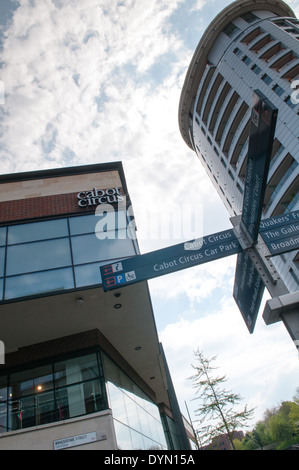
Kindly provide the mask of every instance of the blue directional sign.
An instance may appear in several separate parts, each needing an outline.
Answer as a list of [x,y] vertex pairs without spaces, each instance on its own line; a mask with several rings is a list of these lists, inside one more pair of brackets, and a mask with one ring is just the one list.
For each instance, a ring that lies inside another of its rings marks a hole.
[[263,240],[267,246],[270,252],[273,256],[299,249],[299,211],[294,211],[279,216],[273,217],[261,223],[260,233]]
[[200,239],[190,241],[141,255],[125,259],[119,262],[100,267],[104,291],[115,289],[119,287],[154,278],[194,266],[242,252],[241,246],[233,230],[229,229],[221,232],[206,236]]
[[251,243],[256,243],[258,235],[264,199],[271,156],[278,111],[266,97],[257,89],[254,94],[252,111],[246,172],[241,225]]
[[235,277],[233,296],[238,306],[247,327],[250,333],[253,333],[261,302],[265,287],[261,278],[247,252],[238,253]]

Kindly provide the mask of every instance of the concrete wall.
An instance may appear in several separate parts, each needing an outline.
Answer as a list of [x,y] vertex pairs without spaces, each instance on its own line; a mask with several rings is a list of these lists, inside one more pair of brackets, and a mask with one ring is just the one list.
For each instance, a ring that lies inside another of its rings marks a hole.
[[112,414],[111,410],[104,410],[104,411],[81,417],[53,423],[37,427],[0,434],[0,450],[54,450],[54,441],[70,437],[83,435],[87,433],[96,433],[96,441],[73,447],[69,447],[68,450],[116,450],[117,447]]

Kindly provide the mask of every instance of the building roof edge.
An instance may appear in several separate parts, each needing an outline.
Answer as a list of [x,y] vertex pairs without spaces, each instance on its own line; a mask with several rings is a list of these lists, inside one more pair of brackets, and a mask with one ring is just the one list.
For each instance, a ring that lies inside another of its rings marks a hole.
[[259,10],[272,11],[275,15],[287,17],[296,17],[294,12],[283,0],[237,0],[229,5],[217,15],[207,28],[200,41],[196,49],[186,74],[180,98],[178,118],[180,131],[183,138],[188,146],[193,149],[188,130],[189,113],[193,98],[196,94],[200,79],[206,63],[206,59],[211,48],[216,38],[228,23],[232,21],[240,15],[250,11]]

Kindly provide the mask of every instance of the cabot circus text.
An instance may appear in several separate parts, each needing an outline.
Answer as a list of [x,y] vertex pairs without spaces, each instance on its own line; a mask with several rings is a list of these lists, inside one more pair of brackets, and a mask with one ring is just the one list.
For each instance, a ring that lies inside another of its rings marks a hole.
[[102,204],[111,204],[123,201],[125,197],[120,193],[120,188],[116,187],[115,188],[111,188],[104,190],[103,189],[99,190],[94,187],[93,190],[80,192],[77,196],[78,200],[78,206],[83,207],[96,206]]

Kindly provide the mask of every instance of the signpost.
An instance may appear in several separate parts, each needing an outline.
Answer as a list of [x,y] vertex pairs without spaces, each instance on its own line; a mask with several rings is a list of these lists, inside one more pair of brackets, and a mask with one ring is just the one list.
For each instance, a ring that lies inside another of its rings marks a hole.
[[150,279],[191,267],[238,253],[242,251],[241,246],[233,230],[231,229],[204,237],[202,239],[194,240],[172,246],[152,252],[123,260],[120,262],[100,267],[104,291],[118,288],[118,287]]
[[264,95],[257,89],[254,93],[251,121],[247,162],[241,225],[247,237],[252,244],[256,242],[258,236],[264,199],[271,156],[278,111]]
[[293,250],[299,249],[299,211],[294,211],[281,216],[277,216],[270,219],[267,224],[262,222],[260,232],[262,238],[273,256]]
[[265,287],[262,280],[251,259],[247,251],[244,251],[238,255],[236,269],[233,296],[239,308],[249,332],[253,333],[261,302]]
[[[201,239],[191,241],[130,258],[101,267],[102,282],[104,291],[115,289],[198,265],[238,253],[233,295],[249,331],[253,333],[264,290],[266,285],[273,298],[277,297],[277,293],[286,289],[285,285],[274,278],[266,256],[272,256],[299,249],[299,210],[270,218],[261,220],[262,208],[264,200],[277,116],[277,110],[261,92],[255,90],[251,118],[251,123],[243,205],[240,227],[206,236]],[[283,320],[297,347],[299,348],[299,331],[297,326],[291,331],[289,318],[287,323]],[[259,248],[261,239],[268,249],[267,255],[261,255]],[[285,312],[286,308],[280,310]]]
[[[271,156],[278,111],[272,104],[259,90],[254,91],[252,110],[247,163],[241,223],[240,227],[246,238],[252,246],[257,242],[260,226],[263,205]],[[261,302],[264,290],[264,286],[261,278],[247,252],[244,252],[238,255],[233,295],[250,333],[253,332]]]

